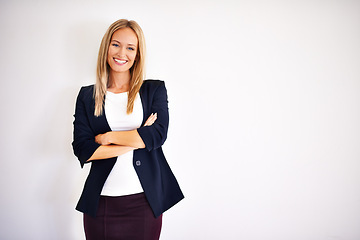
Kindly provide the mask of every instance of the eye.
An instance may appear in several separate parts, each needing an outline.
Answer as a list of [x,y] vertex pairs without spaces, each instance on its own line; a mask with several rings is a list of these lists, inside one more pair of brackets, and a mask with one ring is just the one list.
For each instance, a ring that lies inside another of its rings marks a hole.
[[119,45],[115,43],[113,43],[112,46],[117,47],[119,47]]
[[136,48],[130,47],[128,47],[128,50],[134,51],[135,49]]

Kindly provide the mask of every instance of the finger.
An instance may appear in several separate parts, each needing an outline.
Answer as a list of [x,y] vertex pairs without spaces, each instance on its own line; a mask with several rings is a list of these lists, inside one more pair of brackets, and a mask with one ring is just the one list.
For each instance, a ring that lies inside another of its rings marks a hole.
[[144,125],[145,126],[151,126],[157,119],[157,113],[151,113],[151,114],[146,121]]
[[149,126],[151,123],[152,122],[148,119],[145,123],[144,126]]
[[150,126],[155,122],[156,118],[157,117],[153,114],[151,115],[149,116],[151,117],[149,117],[144,125],[145,126]]
[[147,121],[151,122],[153,120],[154,116],[153,112],[149,117]]
[[95,138],[95,142],[99,144],[101,144],[100,139],[98,134]]
[[153,114],[151,114],[146,121],[145,124],[149,123],[151,118]]
[[153,113],[152,119],[151,117],[152,122],[156,122],[155,121],[157,118],[157,113],[155,113],[154,115]]
[[148,118],[147,121],[150,121],[152,119],[153,115],[152,113]]

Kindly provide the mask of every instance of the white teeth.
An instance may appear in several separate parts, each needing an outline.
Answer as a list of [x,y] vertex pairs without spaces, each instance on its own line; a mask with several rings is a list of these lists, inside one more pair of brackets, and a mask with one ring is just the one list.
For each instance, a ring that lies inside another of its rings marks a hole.
[[114,59],[115,61],[121,64],[123,64],[127,62],[126,60],[122,60]]

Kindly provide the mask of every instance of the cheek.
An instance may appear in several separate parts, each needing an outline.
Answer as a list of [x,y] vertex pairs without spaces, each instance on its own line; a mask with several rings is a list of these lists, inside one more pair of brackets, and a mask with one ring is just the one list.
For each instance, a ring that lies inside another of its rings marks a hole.
[[110,47],[109,46],[108,53],[108,57],[112,56],[113,54],[114,56],[114,50]]
[[107,61],[109,62],[110,59],[112,59],[112,55],[113,55],[111,50],[110,47],[107,53]]
[[131,54],[130,52],[129,58],[130,56],[132,60],[135,60],[136,58],[137,53],[136,52],[132,52]]
[[112,61],[111,62],[112,58],[110,55],[111,54],[108,54],[107,61],[108,64],[110,65]]

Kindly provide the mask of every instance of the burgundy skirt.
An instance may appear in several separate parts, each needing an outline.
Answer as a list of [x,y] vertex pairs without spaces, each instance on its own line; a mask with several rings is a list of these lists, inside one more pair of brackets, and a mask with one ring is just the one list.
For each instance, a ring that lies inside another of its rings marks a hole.
[[157,218],[155,218],[153,213],[144,193],[115,197],[105,196],[101,196],[96,218],[84,214],[84,227],[86,238],[88,240],[158,240],[160,236],[162,221],[162,215]]

